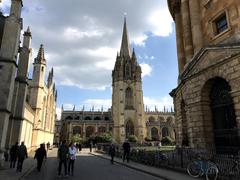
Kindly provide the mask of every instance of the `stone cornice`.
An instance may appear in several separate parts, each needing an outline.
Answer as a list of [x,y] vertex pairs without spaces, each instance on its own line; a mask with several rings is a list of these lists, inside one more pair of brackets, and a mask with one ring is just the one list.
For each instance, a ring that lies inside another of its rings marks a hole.
[[18,66],[15,60],[4,58],[0,57],[0,62],[9,63],[11,63],[15,65],[15,67],[19,67]]
[[[201,58],[202,58],[205,53],[211,50],[228,49],[239,49],[239,52],[238,53],[234,53],[233,56],[240,54],[240,45],[232,46],[228,46],[221,45],[217,46],[210,46],[203,48],[197,53],[194,55],[190,62],[187,66],[186,68],[181,75],[181,80],[183,80],[187,78],[187,76],[196,64],[197,63],[198,63]],[[226,59],[228,59],[232,57],[232,56],[230,57],[226,57]]]
[[173,19],[175,19],[175,13],[179,13],[181,9],[181,0],[168,0],[168,6],[170,13],[171,14]]
[[[230,59],[236,56],[239,56],[240,54],[240,47],[239,43],[226,46],[228,45],[217,45],[219,46],[213,45],[215,46],[210,46],[203,48],[197,53],[194,55],[192,59],[183,72],[180,76],[181,80],[177,87],[174,89],[169,93],[171,97],[175,97],[178,91],[185,83],[188,79],[201,73],[207,69],[211,68],[220,64],[226,62],[227,59]],[[188,76],[191,71],[195,66],[201,59],[204,55],[206,53],[210,50],[218,50],[221,49],[239,49],[239,52],[235,53],[234,53],[230,56],[228,56],[223,59],[217,63],[210,66],[201,70],[198,72],[190,76]]]

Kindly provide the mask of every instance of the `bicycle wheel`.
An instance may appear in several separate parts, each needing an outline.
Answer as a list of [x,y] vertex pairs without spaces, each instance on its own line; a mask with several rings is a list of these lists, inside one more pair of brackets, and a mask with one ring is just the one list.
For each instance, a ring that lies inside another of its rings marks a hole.
[[210,166],[207,170],[206,175],[206,179],[209,180],[216,180],[218,176],[218,168],[215,166]]
[[195,160],[194,162],[190,162],[187,167],[187,171],[190,176],[195,177],[199,177],[201,173],[201,168],[199,164],[199,162],[198,164]]

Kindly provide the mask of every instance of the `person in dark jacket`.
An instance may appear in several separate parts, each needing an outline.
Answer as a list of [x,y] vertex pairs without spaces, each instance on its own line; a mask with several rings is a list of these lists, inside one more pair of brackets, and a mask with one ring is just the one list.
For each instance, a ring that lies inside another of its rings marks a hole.
[[17,156],[18,160],[17,165],[17,172],[21,172],[22,170],[23,163],[25,158],[28,158],[27,149],[25,145],[24,146],[24,142],[21,142],[21,144],[18,149],[17,152]]
[[15,144],[15,145],[12,146],[10,150],[10,168],[15,168],[15,166],[17,158],[17,153],[19,146],[17,141]]
[[90,140],[89,146],[90,152],[92,152],[93,144],[92,140],[91,142]]
[[109,150],[109,154],[111,157],[111,162],[113,165],[114,161],[114,158],[116,150],[115,145],[112,143],[110,146]]
[[78,147],[79,153],[82,149],[82,144],[80,143],[79,142]]
[[58,165],[58,176],[62,176],[61,175],[62,164],[64,164],[64,166],[65,176],[69,176],[67,174],[67,162],[69,154],[69,149],[67,145],[66,144],[66,140],[64,140],[58,149],[59,167]]
[[123,155],[123,162],[124,162],[126,158],[128,163],[129,162],[130,148],[130,144],[128,140],[126,139],[127,140],[123,143],[122,148],[123,146],[123,152],[124,150]]
[[44,157],[46,160],[47,156],[46,150],[44,144],[40,144],[40,148],[37,149],[35,154],[34,159],[37,159],[37,170],[40,172]]
[[50,142],[49,142],[45,145],[47,145],[47,152],[50,148]]

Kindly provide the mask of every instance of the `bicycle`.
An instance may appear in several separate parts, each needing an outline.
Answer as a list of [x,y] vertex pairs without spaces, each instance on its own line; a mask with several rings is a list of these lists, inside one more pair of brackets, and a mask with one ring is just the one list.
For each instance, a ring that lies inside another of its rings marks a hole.
[[187,169],[188,174],[192,177],[199,177],[205,175],[207,180],[216,180],[218,176],[219,171],[216,164],[212,162],[209,160],[204,160],[200,158],[198,159],[193,161],[188,164]]
[[236,158],[234,161],[233,159],[233,165],[230,170],[229,173],[230,176],[233,177],[240,178],[240,164]]

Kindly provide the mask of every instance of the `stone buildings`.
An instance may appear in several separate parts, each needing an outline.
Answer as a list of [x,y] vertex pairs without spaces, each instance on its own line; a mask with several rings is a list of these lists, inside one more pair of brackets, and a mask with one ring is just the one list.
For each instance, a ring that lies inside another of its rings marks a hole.
[[53,68],[49,74],[47,84],[45,83],[46,61],[44,57],[44,52],[43,45],[41,45],[37,56],[34,60],[33,67],[32,79],[28,78],[29,63],[31,56],[31,42],[32,36],[29,28],[23,33],[23,42],[20,44],[22,25],[21,11],[23,5],[21,0],[12,0],[11,8],[9,16],[0,15],[0,94],[0,154],[2,160],[2,155],[6,148],[8,148],[16,142],[24,141],[29,151],[30,150],[36,148],[40,143],[53,141],[53,131],[55,119],[56,99],[57,98],[55,86],[53,82]]
[[176,137],[178,146],[185,146],[207,148],[213,148],[219,151],[228,151],[240,148],[240,53],[240,1],[236,0],[221,1],[219,0],[205,0],[201,1],[193,0],[168,0],[169,9],[176,24],[176,34],[179,74],[179,82],[177,88],[170,93],[174,99],[174,103],[176,115]]
[[163,136],[169,136],[175,139],[174,123],[175,123],[173,112],[158,112],[157,110],[154,112],[144,111],[143,93],[142,89],[141,68],[137,61],[134,49],[131,53],[127,29],[126,18],[124,23],[121,47],[120,51],[117,55],[114,69],[112,72],[112,107],[107,111],[93,111],[95,110],[87,111],[84,110],[80,111],[66,111],[62,110],[62,135],[61,139],[71,140],[72,135],[79,134],[85,140],[91,136],[108,132],[113,135],[114,139],[118,142],[122,142],[130,135],[136,135],[139,141],[143,141],[146,136],[155,140],[162,139]]

